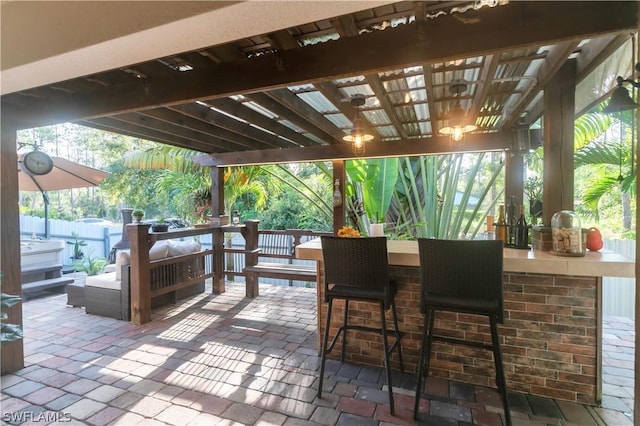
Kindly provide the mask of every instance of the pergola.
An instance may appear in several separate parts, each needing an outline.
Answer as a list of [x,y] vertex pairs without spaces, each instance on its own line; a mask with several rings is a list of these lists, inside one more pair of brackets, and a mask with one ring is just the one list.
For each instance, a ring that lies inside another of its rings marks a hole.
[[[573,182],[573,118],[603,99],[615,84],[615,75],[629,77],[633,55],[631,39],[638,29],[638,5],[637,1],[517,2],[479,0],[475,1],[361,2],[84,2],[2,2],[2,128],[0,252],[4,293],[20,293],[16,130],[69,122],[203,152],[197,161],[213,168],[213,214],[223,214],[222,167],[232,165],[332,160],[336,178],[344,179],[343,161],[353,157],[350,145],[341,139],[351,130],[356,110],[348,100],[354,95],[365,95],[360,114],[375,140],[367,144],[365,156],[378,157],[432,154],[459,151],[515,150],[517,132],[542,118],[545,156],[543,221],[548,222],[554,211],[573,208]],[[456,100],[449,85],[459,79],[468,84],[458,100],[478,129],[455,147],[440,133]],[[506,194],[522,202],[522,155],[508,156]],[[23,367],[21,341],[2,346],[3,372]],[[42,18],[43,30],[51,30],[46,39],[29,39],[26,34]],[[11,311],[12,322],[22,323],[20,307]],[[81,45],[55,48],[54,40]],[[339,225],[341,211],[333,215]],[[78,28],[87,32],[78,38]]]

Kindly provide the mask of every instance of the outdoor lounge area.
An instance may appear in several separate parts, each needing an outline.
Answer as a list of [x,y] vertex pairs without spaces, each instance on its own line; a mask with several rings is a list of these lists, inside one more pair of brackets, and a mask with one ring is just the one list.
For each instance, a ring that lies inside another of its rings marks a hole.
[[[25,328],[25,369],[2,378],[2,405],[5,424],[35,423],[36,416],[70,424],[117,425],[155,424],[248,425],[370,425],[413,424],[414,376],[394,370],[396,417],[390,417],[382,368],[363,367],[330,359],[327,364],[323,398],[316,398],[319,358],[316,351],[316,290],[312,289],[262,285],[259,298],[245,298],[245,285],[227,282],[226,293],[212,295],[209,281],[206,291],[177,305],[154,310],[152,322],[141,327],[125,322],[84,313],[84,309],[67,306],[65,294],[55,294],[30,300],[24,304]],[[602,408],[510,392],[509,396],[514,425],[631,425],[633,370],[633,320],[607,317],[604,324],[604,394]],[[501,405],[497,391],[491,389],[438,379],[428,379],[429,398],[421,400],[423,416],[417,424],[442,425],[501,425]]]
[[[636,258],[610,262],[599,251],[561,260],[529,250],[525,236],[503,263],[507,317],[504,326],[507,375],[501,401],[486,359],[470,351],[461,356],[440,347],[422,395],[416,388],[419,354],[418,265],[404,238],[387,241],[400,248],[389,261],[397,286],[406,373],[377,367],[387,345],[355,338],[367,352],[360,360],[351,352],[327,361],[319,394],[321,322],[327,317],[324,335],[329,335],[333,311],[323,309],[321,288],[274,287],[258,280],[274,270],[259,261],[258,235],[248,225],[234,225],[245,238],[245,283],[227,282],[224,260],[222,218],[229,215],[226,172],[233,167],[322,162],[328,184],[326,213],[334,235],[366,212],[360,231],[372,236],[372,222],[400,223],[350,194],[352,160],[402,160],[402,170],[412,170],[414,184],[389,182],[388,188],[402,188],[415,202],[393,209],[409,229],[423,223],[425,228],[406,237],[444,238],[434,224],[457,224],[450,216],[437,216],[442,198],[453,207],[458,187],[433,185],[441,169],[435,157],[480,153],[498,165],[483,193],[494,200],[491,207],[476,206],[471,215],[493,215],[497,205],[524,206],[532,200],[524,191],[529,153],[542,149],[540,222],[550,228],[556,212],[577,210],[576,120],[619,92],[637,98],[639,1],[592,2],[481,0],[460,1],[312,1],[295,8],[288,2],[108,2],[2,2],[3,34],[8,41],[2,56],[2,207],[0,254],[3,293],[22,296],[18,175],[23,169],[45,176],[52,171],[25,160],[39,156],[37,146],[23,155],[22,131],[66,122],[192,151],[190,159],[207,177],[210,224],[180,231],[185,238],[212,233],[208,258],[188,263],[189,275],[167,288],[154,288],[153,270],[174,262],[173,257],[151,262],[150,246],[178,234],[147,232],[141,224],[131,236],[130,302],[123,305],[132,322],[94,315],[87,309],[67,305],[65,294],[23,300],[6,310],[8,322],[24,328],[24,338],[2,343],[2,409],[5,424],[123,424],[371,425],[410,424],[443,425],[640,425],[640,378],[634,371],[640,360],[634,330],[640,319],[602,318],[601,279],[610,275],[634,279],[640,272]],[[638,190],[640,110],[630,97],[634,112],[630,131],[628,188]],[[205,291],[161,307],[152,304],[153,298],[205,280]],[[457,317],[448,330],[483,336],[483,328]],[[320,262],[314,270],[294,271],[321,284],[326,271]],[[578,234],[569,240],[580,249],[583,223],[567,226]],[[297,260],[319,261],[319,249],[300,257],[295,246]],[[355,309],[367,325],[376,325],[366,309]],[[624,181],[621,148],[615,176]],[[628,209],[635,230],[640,211]],[[466,233],[452,232],[449,238],[466,238]],[[379,329],[386,330],[382,305]]]

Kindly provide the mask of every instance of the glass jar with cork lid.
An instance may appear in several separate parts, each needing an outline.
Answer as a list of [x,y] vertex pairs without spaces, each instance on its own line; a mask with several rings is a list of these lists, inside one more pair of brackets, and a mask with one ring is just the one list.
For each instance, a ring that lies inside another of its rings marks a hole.
[[565,210],[554,213],[551,220],[552,236],[552,248],[551,253],[564,256],[584,256],[585,254],[580,217],[573,211]]

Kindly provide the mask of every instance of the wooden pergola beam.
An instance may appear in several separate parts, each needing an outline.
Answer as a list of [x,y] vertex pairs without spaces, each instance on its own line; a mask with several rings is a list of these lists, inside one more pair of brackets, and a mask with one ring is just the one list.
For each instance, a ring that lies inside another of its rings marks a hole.
[[330,42],[278,52],[277,56],[265,54],[254,58],[214,64],[208,69],[196,70],[150,81],[132,78],[130,82],[96,91],[90,95],[80,96],[65,94],[54,96],[46,103],[35,100],[25,101],[20,105],[2,104],[3,113],[19,128],[29,128],[193,101],[283,87],[290,85],[376,72],[427,63],[443,62],[463,57],[484,55],[506,50],[575,40],[628,29],[636,30],[638,2],[618,1],[580,2],[578,8],[574,2],[515,2],[499,7],[483,10],[476,20],[462,20],[453,15],[441,17],[437,20],[418,22]]
[[434,154],[447,154],[459,152],[473,152],[506,150],[509,146],[509,135],[502,133],[493,133],[489,134],[475,134],[467,136],[463,145],[452,145],[448,136],[403,140],[390,142],[374,141],[366,143],[366,151],[364,157],[355,157],[350,143],[341,143],[330,145],[298,148],[232,152],[217,154],[203,154],[192,159],[201,165],[209,167],[219,167],[264,164],[345,160],[357,158],[377,158],[411,156]]

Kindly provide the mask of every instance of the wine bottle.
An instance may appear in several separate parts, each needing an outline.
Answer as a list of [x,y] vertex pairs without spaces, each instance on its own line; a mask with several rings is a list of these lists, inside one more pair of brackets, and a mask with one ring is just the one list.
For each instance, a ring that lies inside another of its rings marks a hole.
[[500,205],[499,208],[498,218],[495,231],[496,233],[496,239],[501,240],[505,243],[507,242],[507,226],[505,218],[505,209],[504,205]]
[[509,202],[506,208],[506,212],[507,232],[507,239],[505,240],[505,244],[512,246],[516,245],[516,225],[517,219],[515,210],[516,206],[513,201],[514,196],[509,196]]
[[520,213],[518,218],[516,222],[515,243],[516,248],[524,248],[528,247],[528,225],[526,221],[524,210],[524,205],[520,205]]

